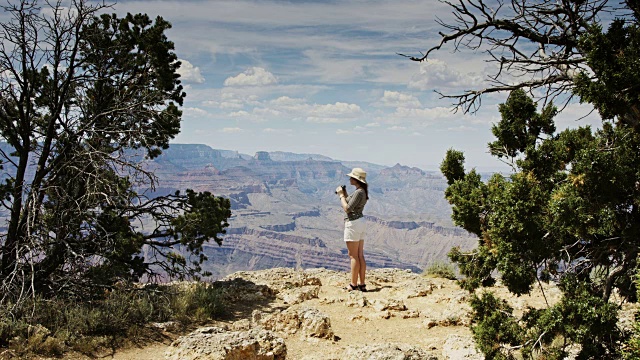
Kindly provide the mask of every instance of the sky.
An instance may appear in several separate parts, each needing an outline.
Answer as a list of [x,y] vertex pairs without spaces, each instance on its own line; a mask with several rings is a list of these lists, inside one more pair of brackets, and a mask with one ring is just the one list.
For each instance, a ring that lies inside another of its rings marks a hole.
[[[328,1],[304,0],[150,1],[118,1],[113,11],[120,14],[144,12],[153,17],[161,16],[173,25],[166,35],[175,43],[175,51],[182,63],[180,74],[187,96],[183,109],[182,131],[172,142],[203,144],[219,149],[233,150],[252,155],[258,151],[279,151],[320,154],[342,160],[356,160],[391,166],[397,163],[436,171],[448,148],[465,152],[467,170],[473,167],[483,171],[505,170],[504,165],[487,153],[487,143],[492,142],[491,125],[499,120],[497,105],[505,99],[504,95],[494,95],[483,98],[482,107],[476,114],[454,113],[450,100],[442,99],[435,91],[452,94],[481,87],[492,67],[481,53],[454,53],[451,46],[434,53],[427,62],[415,62],[397,54],[419,55],[439,42],[441,29],[435,19],[451,20],[449,7],[435,0],[342,0]],[[572,104],[557,118],[558,128],[599,122],[595,115],[576,121],[589,113],[590,109],[579,104]]]

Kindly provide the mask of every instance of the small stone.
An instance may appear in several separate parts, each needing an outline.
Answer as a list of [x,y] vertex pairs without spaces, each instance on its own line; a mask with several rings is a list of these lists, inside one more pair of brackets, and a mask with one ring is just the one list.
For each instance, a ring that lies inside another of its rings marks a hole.
[[420,316],[420,312],[415,310],[410,310],[410,311],[403,313],[402,318],[405,319],[413,318],[417,318]]

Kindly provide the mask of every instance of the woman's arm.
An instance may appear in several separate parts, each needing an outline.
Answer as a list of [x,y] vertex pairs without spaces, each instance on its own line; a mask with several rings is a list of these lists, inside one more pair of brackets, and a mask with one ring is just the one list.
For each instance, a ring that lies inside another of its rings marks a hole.
[[341,193],[340,195],[340,199],[341,205],[345,212],[348,212],[348,204],[346,200],[346,196],[345,195]]
[[348,204],[346,199],[347,195],[346,190],[344,187],[338,187],[336,190],[336,194],[338,194],[340,199],[340,202],[342,207],[345,212],[348,212]]
[[352,193],[351,197],[347,203],[347,200],[345,195],[344,197],[344,193],[340,193],[340,199],[343,210],[347,213],[349,213],[353,208],[358,206],[364,199],[365,195],[364,191],[361,191],[357,190],[353,193]]

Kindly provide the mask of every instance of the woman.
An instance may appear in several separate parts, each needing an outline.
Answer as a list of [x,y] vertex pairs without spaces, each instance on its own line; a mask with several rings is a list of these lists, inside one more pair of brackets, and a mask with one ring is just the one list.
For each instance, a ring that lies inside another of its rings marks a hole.
[[349,291],[358,290],[367,292],[365,280],[366,264],[363,253],[364,241],[364,237],[366,230],[365,220],[363,218],[363,210],[368,199],[368,185],[366,181],[366,172],[360,168],[355,168],[346,176],[350,176],[350,184],[357,188],[351,195],[347,196],[345,187],[337,187],[336,192],[340,198],[341,205],[346,213],[345,221],[344,240],[347,246],[351,268],[351,282],[347,288]]

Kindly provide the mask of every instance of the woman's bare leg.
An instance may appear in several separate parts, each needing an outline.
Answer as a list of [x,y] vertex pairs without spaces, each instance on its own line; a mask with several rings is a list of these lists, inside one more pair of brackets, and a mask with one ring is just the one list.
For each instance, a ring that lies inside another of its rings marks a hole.
[[346,243],[348,251],[348,254],[350,258],[351,272],[351,285],[358,286],[358,277],[360,273],[360,263],[358,255],[359,243],[361,242],[355,241],[347,241]]
[[358,251],[359,273],[360,283],[358,283],[362,285],[366,284],[365,280],[366,266],[366,261],[365,261],[363,249],[364,249],[364,240],[360,240],[359,242],[358,240]]

